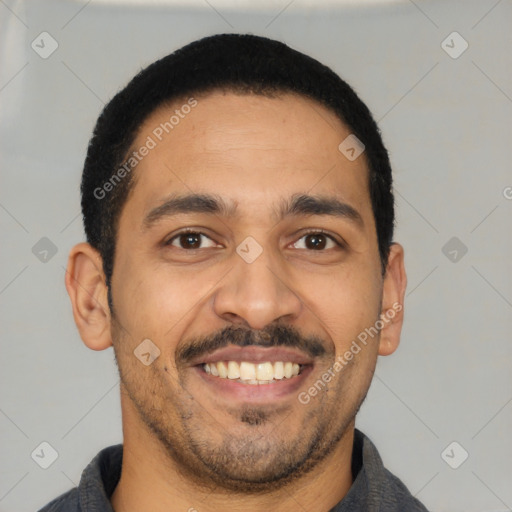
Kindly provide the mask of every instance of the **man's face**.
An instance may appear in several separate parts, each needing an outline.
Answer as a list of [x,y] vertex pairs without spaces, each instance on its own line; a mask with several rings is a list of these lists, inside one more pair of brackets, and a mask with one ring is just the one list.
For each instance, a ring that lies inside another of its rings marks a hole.
[[[201,481],[234,490],[270,488],[287,478],[300,477],[329,455],[347,430],[368,390],[376,361],[379,337],[373,339],[306,404],[297,397],[316,383],[350,347],[353,340],[379,318],[382,295],[382,278],[374,221],[368,189],[368,173],[364,155],[350,162],[337,147],[351,133],[331,111],[307,99],[289,94],[275,98],[215,92],[197,99],[197,104],[160,142],[153,133],[182,103],[160,109],[145,122],[133,146],[139,149],[150,135],[157,143],[134,169],[136,182],[120,216],[112,288],[115,318],[112,324],[112,336],[123,387],[129,398],[130,424],[155,433],[164,451],[184,471]],[[164,204],[171,199],[192,194],[208,195],[226,204],[228,212],[196,211],[199,200],[183,212]],[[288,215],[279,215],[301,195],[334,199],[346,205],[333,216],[311,208],[314,202],[303,199]],[[138,345],[149,338],[161,354],[147,367],[133,354]],[[206,372],[205,361],[222,373],[219,361],[232,371],[228,379]],[[291,363],[301,364],[299,376],[282,376]],[[235,378],[241,365],[247,380],[252,374],[253,383],[244,383]],[[277,376],[271,383],[255,384],[256,376]]]

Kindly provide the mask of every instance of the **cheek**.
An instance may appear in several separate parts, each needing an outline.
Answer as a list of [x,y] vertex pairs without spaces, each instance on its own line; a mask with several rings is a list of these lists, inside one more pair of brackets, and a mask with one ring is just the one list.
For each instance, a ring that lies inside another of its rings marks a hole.
[[159,325],[169,312],[165,313],[161,290],[164,284],[155,279],[154,273],[148,271],[147,265],[142,264],[136,258],[121,257],[127,252],[122,252],[122,246],[118,250],[119,257],[116,261],[112,285],[113,303],[117,321],[121,329],[125,331],[123,337],[126,338],[128,333],[131,340],[129,345],[136,345],[148,337],[159,345],[158,340],[161,333],[155,331],[155,326]]
[[376,359],[379,338],[378,333],[375,329],[375,322],[379,319],[381,295],[381,283],[377,274],[372,274],[371,269],[367,266],[365,272],[358,272],[353,268],[345,273],[340,273],[337,279],[331,278],[330,283],[323,293],[316,292],[317,296],[317,309],[315,313],[322,321],[322,326],[328,330],[328,334],[335,347],[335,357],[341,361],[343,365],[347,364],[354,369],[353,375],[362,378],[370,373]]
[[185,272],[184,269],[172,268],[167,263],[147,263],[147,258],[134,259],[130,261],[120,262],[117,283],[115,290],[114,304],[118,318],[124,323],[129,331],[141,339],[148,338],[154,341],[162,351],[172,349],[173,340],[179,339],[183,331],[190,322],[191,318],[198,315],[218,279],[218,273],[213,269],[208,272]]

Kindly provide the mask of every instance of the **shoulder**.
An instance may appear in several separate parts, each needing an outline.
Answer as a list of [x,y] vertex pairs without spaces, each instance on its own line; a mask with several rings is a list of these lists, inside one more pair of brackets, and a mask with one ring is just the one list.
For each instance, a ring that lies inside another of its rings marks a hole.
[[80,512],[78,497],[78,489],[76,487],[62,494],[54,499],[37,512]]
[[58,496],[37,512],[81,512],[86,510],[105,511],[112,512],[109,499],[120,478],[122,463],[123,445],[119,444],[104,448],[96,455],[83,471],[78,486]]
[[428,512],[424,505],[412,495],[404,483],[396,476],[389,471],[384,465],[376,447],[370,439],[364,434],[356,429],[356,437],[362,445],[364,476],[367,482],[368,502],[375,505],[379,504],[378,510],[382,512]]
[[413,496],[403,482],[384,467],[384,471],[386,483],[386,489],[382,495],[382,510],[386,511],[389,510],[404,512],[428,512],[424,505],[417,499]]

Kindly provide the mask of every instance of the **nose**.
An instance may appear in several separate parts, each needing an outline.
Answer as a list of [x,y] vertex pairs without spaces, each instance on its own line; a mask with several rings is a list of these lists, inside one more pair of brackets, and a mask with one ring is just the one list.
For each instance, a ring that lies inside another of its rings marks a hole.
[[272,256],[269,250],[264,250],[257,259],[248,264],[237,252],[233,256],[233,268],[222,281],[222,285],[215,295],[214,300],[214,309],[216,314],[223,319],[235,324],[243,324],[247,327],[258,330],[262,329],[267,325],[282,318],[292,321],[300,315],[303,306],[298,294],[294,292],[289,274],[277,258]]

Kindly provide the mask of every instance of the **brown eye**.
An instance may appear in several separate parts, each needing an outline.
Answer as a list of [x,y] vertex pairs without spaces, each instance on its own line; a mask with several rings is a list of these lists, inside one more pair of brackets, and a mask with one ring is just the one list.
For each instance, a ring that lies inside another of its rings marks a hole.
[[[309,233],[300,238],[298,242],[296,242],[295,247],[301,249],[306,249],[316,251],[322,251],[327,248],[327,249],[335,247],[340,245],[334,238],[321,232],[312,232],[314,233]],[[302,245],[297,247],[297,244]],[[327,247],[329,243],[331,246]],[[299,242],[305,240],[301,243]]]
[[183,232],[176,235],[166,242],[166,245],[169,245],[183,249],[187,250],[201,249],[202,238],[209,240],[211,243],[210,247],[215,246],[215,243],[208,237],[204,234],[199,232],[189,231],[187,232]]

